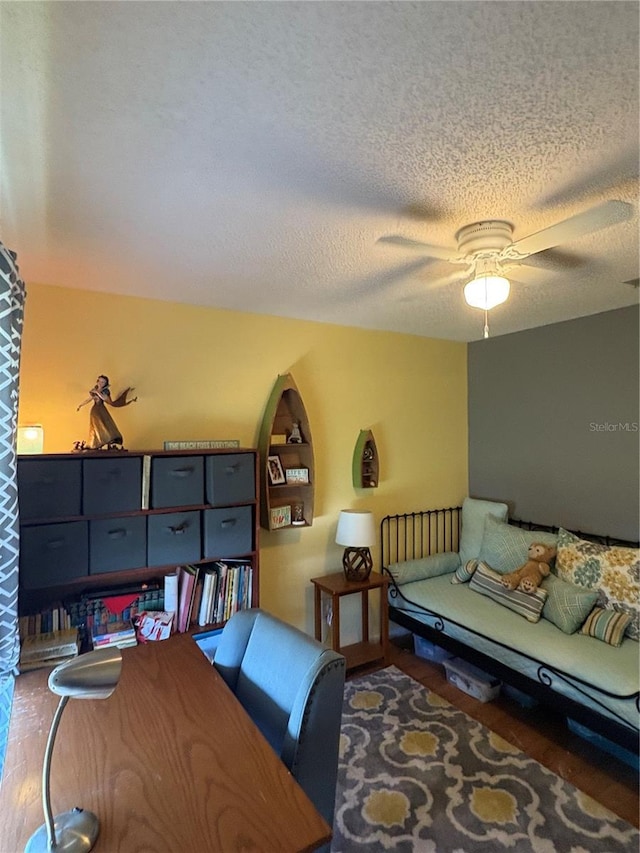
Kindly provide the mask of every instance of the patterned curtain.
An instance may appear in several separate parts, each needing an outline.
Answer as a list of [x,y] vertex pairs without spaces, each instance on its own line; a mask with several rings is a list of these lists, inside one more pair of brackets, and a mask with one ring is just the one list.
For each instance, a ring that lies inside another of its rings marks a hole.
[[20,349],[22,332],[25,289],[16,264],[16,256],[0,243],[0,779],[2,774],[15,675],[19,658],[19,642],[17,608],[18,596],[18,566],[19,544],[17,481],[16,472],[16,437],[18,398]]

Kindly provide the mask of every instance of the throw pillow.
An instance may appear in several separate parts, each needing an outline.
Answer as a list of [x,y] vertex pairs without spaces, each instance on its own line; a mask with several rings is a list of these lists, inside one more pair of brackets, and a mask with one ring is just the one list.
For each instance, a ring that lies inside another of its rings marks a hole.
[[578,630],[594,607],[598,598],[598,590],[589,590],[564,581],[554,575],[550,575],[543,580],[541,586],[547,591],[548,596],[542,612],[542,616],[553,623],[562,631],[567,634],[573,634]]
[[523,616],[530,622],[539,622],[547,596],[547,590],[539,588],[531,595],[518,590],[510,590],[502,585],[501,576],[484,563],[480,561],[470,581],[470,588],[489,597],[498,603]]
[[640,549],[618,546],[608,546],[584,540],[572,533],[561,528],[558,535],[556,566],[556,573],[562,579],[586,588],[599,590],[599,605],[607,609],[628,613],[631,617],[626,634],[636,640],[640,640]]
[[478,559],[468,560],[464,565],[458,567],[451,578],[451,583],[457,584],[469,582],[478,565]]
[[621,645],[625,632],[631,620],[631,616],[626,613],[595,607],[582,626],[580,633],[596,638],[616,647]]
[[444,552],[433,554],[426,557],[389,564],[387,569],[397,584],[400,585],[453,572],[460,566],[460,560],[458,552]]
[[522,529],[497,520],[489,515],[485,521],[485,525],[480,554],[480,560],[486,563],[499,573],[504,574],[516,570],[527,562],[527,553],[529,545],[533,542],[539,542],[555,547],[558,535],[542,531],[531,531]]
[[484,531],[485,519],[490,516],[502,521],[507,520],[508,508],[505,503],[496,502],[471,498],[465,498],[462,505],[461,530],[459,548],[460,557],[462,566],[470,560],[479,558]]

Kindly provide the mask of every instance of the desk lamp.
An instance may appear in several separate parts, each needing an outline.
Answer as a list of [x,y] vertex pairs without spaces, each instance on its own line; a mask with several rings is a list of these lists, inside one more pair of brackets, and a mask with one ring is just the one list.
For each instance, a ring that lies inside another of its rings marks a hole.
[[342,510],[339,517],[335,543],[346,546],[343,557],[343,567],[346,579],[350,581],[362,581],[368,578],[373,566],[372,557],[369,548],[375,541],[375,529],[373,515],[371,511]]
[[97,815],[78,807],[53,817],[51,810],[50,793],[50,767],[55,738],[62,714],[69,698],[86,699],[107,699],[113,692],[120,677],[122,658],[120,649],[116,647],[95,650],[71,659],[53,669],[48,680],[49,690],[62,697],[55,712],[45,750],[42,778],[42,797],[45,822],[30,838],[25,848],[25,853],[45,853],[58,850],[67,853],[88,853],[94,845],[99,833],[99,823]]

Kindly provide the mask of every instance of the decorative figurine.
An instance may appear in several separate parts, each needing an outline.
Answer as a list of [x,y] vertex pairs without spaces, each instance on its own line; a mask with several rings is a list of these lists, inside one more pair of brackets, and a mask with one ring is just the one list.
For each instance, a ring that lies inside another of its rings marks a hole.
[[291,520],[292,525],[299,526],[306,524],[304,517],[304,504],[301,502],[297,502],[293,504],[292,521]]
[[302,443],[302,437],[299,425],[295,420],[292,424],[291,432],[287,439],[287,443],[292,443],[297,444]]
[[137,401],[137,397],[126,399],[129,392],[135,390],[129,386],[116,398],[112,400],[110,390],[108,376],[99,374],[95,385],[89,392],[89,397],[77,406],[77,411],[89,403],[93,403],[90,412],[90,428],[88,442],[76,443],[76,449],[99,449],[104,448],[108,450],[123,449],[123,438],[106,406],[122,407]]

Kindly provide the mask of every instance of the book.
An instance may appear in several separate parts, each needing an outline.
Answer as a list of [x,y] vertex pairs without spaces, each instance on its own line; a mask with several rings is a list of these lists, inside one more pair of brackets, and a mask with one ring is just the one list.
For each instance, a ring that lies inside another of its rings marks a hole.
[[193,600],[193,594],[198,575],[198,569],[191,565],[183,566],[180,575],[180,585],[176,618],[174,621],[178,632],[184,632],[188,630]]
[[150,479],[151,477],[151,456],[146,454],[143,456],[142,467],[142,483],[141,506],[141,510],[149,510]]
[[27,661],[20,660],[19,665],[20,672],[25,672],[47,667],[54,667],[71,659],[77,656],[78,652],[71,654]]
[[198,625],[203,626],[213,621],[213,612],[214,606],[217,601],[217,591],[219,579],[219,574],[216,566],[206,566],[204,570],[204,575],[202,587],[202,592],[200,608],[198,616]]
[[31,661],[64,656],[73,656],[77,654],[79,645],[77,628],[71,628],[29,635],[24,638],[21,646],[20,659],[21,663]]
[[136,638],[135,628],[131,620],[123,621],[104,622],[94,625],[92,629],[92,643],[94,648],[104,647],[110,645],[118,645],[123,642]]
[[217,588],[217,599],[211,615],[211,622],[218,623],[224,621],[224,612],[226,600],[228,573],[228,567],[225,563],[219,562],[216,565],[219,576]]
[[[179,601],[179,586],[181,570],[179,567],[175,572],[168,574],[164,577],[164,609],[168,612],[172,612],[177,618]],[[174,625],[177,625],[177,619],[174,619]]]
[[134,635],[129,637],[115,637],[117,638],[110,637],[107,641],[103,642],[93,642],[93,648],[98,649],[109,648],[113,647],[124,648],[135,646],[138,644],[137,637],[134,632]]

